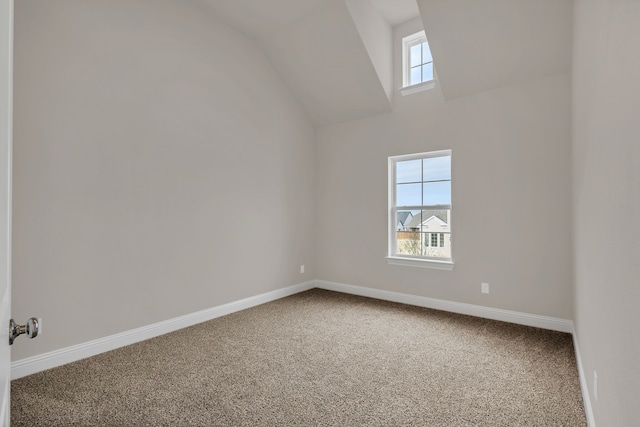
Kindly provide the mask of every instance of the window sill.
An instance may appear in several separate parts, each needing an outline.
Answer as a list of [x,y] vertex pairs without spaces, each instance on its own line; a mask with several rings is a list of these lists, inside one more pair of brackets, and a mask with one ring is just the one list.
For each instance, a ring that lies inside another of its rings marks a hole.
[[419,259],[409,258],[395,257],[387,256],[387,264],[408,266],[445,270],[453,270],[454,264],[452,261],[442,261],[427,259]]
[[400,88],[401,95],[405,96],[411,94],[431,89],[435,87],[435,79],[430,81],[424,82],[413,85]]

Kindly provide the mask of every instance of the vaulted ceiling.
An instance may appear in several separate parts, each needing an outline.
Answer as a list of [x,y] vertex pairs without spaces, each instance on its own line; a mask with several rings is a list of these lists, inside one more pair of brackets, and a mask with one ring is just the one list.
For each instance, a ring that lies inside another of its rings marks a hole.
[[436,66],[439,81],[446,99],[514,84],[531,79],[570,71],[571,61],[572,19],[572,0],[418,0],[422,20]]
[[526,80],[569,71],[571,58],[572,0],[258,0],[192,0],[211,14],[254,39],[314,124],[318,126],[360,118],[390,111],[392,106],[393,86],[393,27],[420,15],[431,47],[439,83],[446,99],[518,83]]

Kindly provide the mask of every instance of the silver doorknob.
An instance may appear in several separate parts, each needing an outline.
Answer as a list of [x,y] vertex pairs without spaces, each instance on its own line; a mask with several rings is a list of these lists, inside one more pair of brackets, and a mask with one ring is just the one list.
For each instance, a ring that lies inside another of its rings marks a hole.
[[26,325],[17,325],[14,320],[15,319],[10,319],[9,328],[9,344],[12,345],[14,340],[19,336],[25,333],[29,338],[33,338],[37,337],[39,329],[39,323],[37,318],[33,317],[27,320]]

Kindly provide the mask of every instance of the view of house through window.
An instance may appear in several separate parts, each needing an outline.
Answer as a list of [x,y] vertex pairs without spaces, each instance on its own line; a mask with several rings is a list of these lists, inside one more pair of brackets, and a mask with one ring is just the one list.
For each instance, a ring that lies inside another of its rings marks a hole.
[[390,179],[390,256],[424,259],[452,260],[451,235],[451,150],[392,157],[389,159]]

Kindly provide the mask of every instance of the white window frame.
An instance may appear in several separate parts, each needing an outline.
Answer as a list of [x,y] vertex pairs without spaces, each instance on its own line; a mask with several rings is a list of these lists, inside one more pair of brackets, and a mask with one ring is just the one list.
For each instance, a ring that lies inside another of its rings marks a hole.
[[[397,242],[397,233],[396,214],[398,210],[407,210],[450,209],[450,221],[453,214],[452,204],[446,205],[438,205],[402,206],[400,207],[396,206],[396,163],[404,161],[447,156],[451,156],[452,177],[451,181],[453,184],[453,160],[452,149],[406,155],[394,156],[388,157],[388,255],[386,258],[388,264],[420,267],[447,270],[453,270],[453,252],[450,259],[437,258],[400,254],[396,254]],[[452,240],[452,229],[449,234]],[[448,227],[451,229],[451,223]],[[451,191],[453,194],[453,187]]]
[[435,86],[436,75],[435,74],[435,64],[434,67],[434,75],[432,80],[427,81],[412,85],[409,84],[410,80],[410,74],[411,70],[410,63],[410,51],[411,47],[424,42],[427,42],[425,31],[421,31],[408,36],[407,36],[402,39],[402,70],[403,82],[400,91],[403,96],[406,95],[434,88]]

